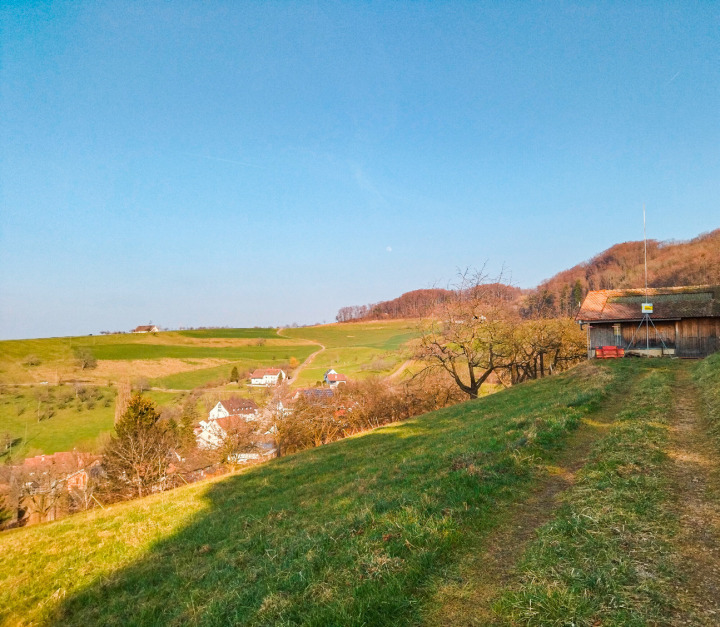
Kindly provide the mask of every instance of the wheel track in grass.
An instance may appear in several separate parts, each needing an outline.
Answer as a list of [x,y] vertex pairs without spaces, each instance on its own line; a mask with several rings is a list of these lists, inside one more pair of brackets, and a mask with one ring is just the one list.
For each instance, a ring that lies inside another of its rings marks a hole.
[[720,626],[720,466],[717,446],[708,433],[708,428],[698,408],[698,392],[686,367],[678,371],[674,385],[672,422],[670,430],[671,444],[668,454],[672,461],[668,473],[673,486],[673,510],[678,519],[679,530],[673,542],[678,558],[678,567],[683,577],[677,588],[677,609],[671,619],[670,625]]
[[546,468],[548,472],[545,476],[538,478],[531,492],[505,507],[495,528],[486,535],[477,537],[468,536],[455,574],[442,583],[430,603],[422,624],[430,626],[483,626],[504,624],[493,610],[493,605],[503,591],[516,581],[515,567],[527,547],[536,538],[536,530],[551,520],[560,503],[558,497],[574,484],[576,474],[587,462],[592,445],[611,427],[616,415],[623,407],[630,389],[639,382],[642,373],[636,373],[632,379],[617,380],[611,393],[598,410],[582,420],[582,424],[571,434]]
[[[317,341],[306,340],[318,346],[320,348],[308,356],[293,372],[292,378],[288,377],[288,382],[293,383],[298,380],[299,375],[306,367],[310,365],[319,354],[326,350],[326,347]],[[277,329],[277,336],[292,339],[290,336],[282,335],[283,327]]]

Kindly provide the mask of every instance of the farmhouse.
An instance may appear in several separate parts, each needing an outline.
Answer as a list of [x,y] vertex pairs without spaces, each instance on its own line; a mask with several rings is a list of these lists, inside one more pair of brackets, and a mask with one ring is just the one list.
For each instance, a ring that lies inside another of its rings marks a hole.
[[229,416],[241,416],[248,420],[253,420],[257,418],[260,409],[255,400],[237,397],[232,397],[228,399],[218,402],[209,413],[208,420],[214,420]]
[[340,384],[344,384],[348,382],[348,379],[346,375],[338,373],[333,369],[330,369],[324,373],[324,380],[331,388],[335,388]]
[[269,368],[265,369],[258,369],[253,372],[250,377],[250,381],[251,385],[266,386],[276,385],[286,378],[286,374],[283,370],[274,368]]
[[[575,320],[587,330],[589,356],[593,357],[595,348],[601,346],[619,346],[632,353],[643,354],[649,348],[652,355],[675,355],[681,357],[703,357],[720,349],[720,286],[716,285],[652,288],[647,290],[647,299],[645,289],[599,290],[588,293]],[[652,303],[652,312],[644,319],[643,303]]]
[[154,333],[159,331],[158,327],[154,325],[141,325],[132,330],[132,333]]

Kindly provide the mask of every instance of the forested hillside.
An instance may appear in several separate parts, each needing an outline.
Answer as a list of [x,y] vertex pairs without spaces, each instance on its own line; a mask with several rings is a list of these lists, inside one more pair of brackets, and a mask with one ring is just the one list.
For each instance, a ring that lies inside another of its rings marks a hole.
[[[521,305],[521,310],[527,317],[539,312],[546,316],[569,316],[574,315],[583,297],[590,290],[640,287],[644,285],[644,248],[642,240],[617,244],[586,261],[560,272],[531,290],[522,290],[510,286],[506,288]],[[661,287],[720,283],[720,228],[687,241],[667,241],[647,240],[649,287]],[[374,304],[341,308],[336,317],[337,321],[419,318],[427,315],[438,305],[448,301],[455,292],[445,289],[422,289],[408,292],[395,299]]]

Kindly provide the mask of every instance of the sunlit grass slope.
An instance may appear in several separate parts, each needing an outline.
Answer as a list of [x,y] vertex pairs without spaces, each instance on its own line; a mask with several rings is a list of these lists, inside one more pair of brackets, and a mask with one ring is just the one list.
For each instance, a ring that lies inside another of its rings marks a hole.
[[347,375],[352,379],[360,379],[375,375],[381,376],[391,373],[405,358],[403,350],[411,340],[418,336],[417,321],[399,321],[348,323],[282,330],[282,335],[316,341],[327,349],[317,355],[310,366],[302,371],[297,382],[300,385],[310,385],[322,380],[325,370],[332,368]]
[[[205,330],[135,334],[125,334],[4,341],[0,341],[0,383],[29,383],[47,381],[54,383],[61,379],[80,379],[101,383],[122,379],[130,374],[155,378],[183,372],[217,366],[224,362],[244,360],[250,367],[286,363],[292,356],[301,361],[316,349],[307,340],[277,336],[277,329],[210,329]],[[97,369],[82,370],[76,365],[75,352],[80,349],[89,351],[98,361]]]
[[514,499],[532,484],[540,459],[551,454],[583,417],[596,407],[615,381],[615,365],[584,364],[567,374],[518,387],[353,438],[262,465],[233,476],[74,517],[55,523],[0,535],[0,613],[8,624],[52,621],[58,624],[234,624],[267,625],[297,624],[350,625],[405,624],[419,619],[428,584],[462,545],[464,532],[489,530],[497,521],[497,505]]

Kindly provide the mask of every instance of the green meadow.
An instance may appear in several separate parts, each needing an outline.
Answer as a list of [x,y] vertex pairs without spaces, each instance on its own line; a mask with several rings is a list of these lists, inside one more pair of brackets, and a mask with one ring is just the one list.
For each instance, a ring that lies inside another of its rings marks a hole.
[[269,345],[254,346],[250,345],[221,347],[205,346],[188,346],[161,344],[134,344],[83,345],[79,343],[78,347],[90,349],[97,360],[157,360],[169,358],[178,359],[222,359],[230,361],[235,361],[243,359],[255,361],[259,363],[287,361],[292,357],[302,360],[315,350],[314,346],[305,344]]
[[414,323],[406,321],[390,321],[384,322],[350,323],[295,329],[283,329],[281,335],[315,341],[326,348],[316,356],[308,367],[303,369],[294,384],[299,385],[312,385],[322,380],[325,372],[330,368],[347,375],[352,379],[361,379],[371,376],[385,376],[391,373],[407,358],[406,351],[409,342],[418,336]]
[[[115,389],[108,387],[94,387],[86,390],[87,394],[77,395],[71,386],[44,386],[33,389],[25,387],[6,387],[0,390],[0,438],[9,435],[17,442],[10,451],[13,461],[37,454],[48,454],[75,449],[97,452],[100,436],[111,431],[114,423]],[[0,455],[0,462],[4,461],[9,455]]]
[[498,505],[515,499],[529,489],[546,459],[551,459],[583,418],[597,410],[618,376],[612,367],[587,364],[564,375],[528,384],[326,446],[276,460],[229,477],[76,516],[55,523],[4,533],[0,539],[0,609],[6,622],[74,624],[343,624],[407,624],[419,621],[431,582],[443,573],[469,533],[485,533],[498,523]]

